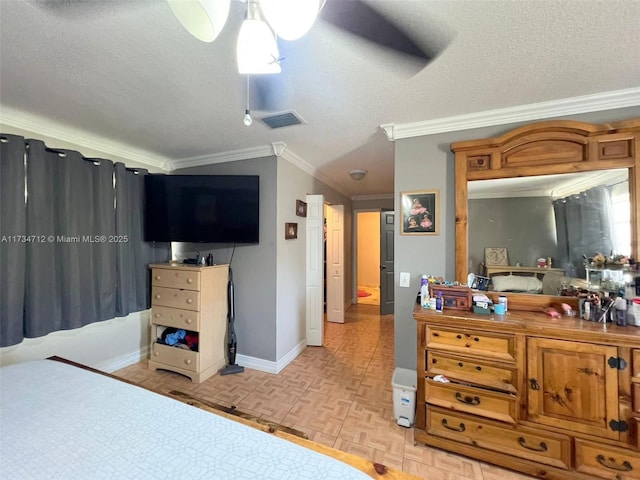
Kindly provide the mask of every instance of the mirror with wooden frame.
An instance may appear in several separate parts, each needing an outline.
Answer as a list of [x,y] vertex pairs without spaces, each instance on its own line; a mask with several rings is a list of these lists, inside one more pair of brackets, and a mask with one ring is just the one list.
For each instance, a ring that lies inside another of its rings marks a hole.
[[[470,262],[469,251],[469,182],[497,179],[512,179],[595,172],[601,177],[626,171],[628,184],[630,238],[628,244],[633,258],[640,261],[640,208],[638,204],[640,192],[640,118],[607,124],[592,124],[567,120],[538,122],[518,128],[498,137],[452,143],[451,148],[455,154],[456,214],[456,280],[466,284],[469,272],[477,273],[476,267]],[[575,298],[544,294],[531,295],[522,293],[508,293],[510,310],[533,310],[562,302],[575,305]],[[491,296],[498,296],[497,292],[486,292]],[[502,247],[505,245],[488,245],[485,247]],[[596,252],[585,252],[588,256]]]

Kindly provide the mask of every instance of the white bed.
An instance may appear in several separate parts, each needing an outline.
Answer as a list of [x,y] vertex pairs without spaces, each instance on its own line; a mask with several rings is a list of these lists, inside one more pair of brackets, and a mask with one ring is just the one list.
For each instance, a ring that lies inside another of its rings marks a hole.
[[267,433],[121,381],[80,368],[53,360],[41,360],[7,366],[0,369],[0,477],[10,479],[110,479],[258,479],[262,480],[371,479],[368,475],[338,460]]

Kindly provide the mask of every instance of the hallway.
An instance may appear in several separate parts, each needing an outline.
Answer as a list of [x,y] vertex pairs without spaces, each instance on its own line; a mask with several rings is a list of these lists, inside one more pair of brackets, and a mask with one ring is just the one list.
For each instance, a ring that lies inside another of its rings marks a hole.
[[247,369],[241,374],[225,376],[216,375],[201,384],[194,384],[187,378],[175,373],[166,371],[149,371],[144,361],[115,372],[116,375],[145,387],[167,392],[175,389],[206,400],[229,406],[235,405],[240,411],[303,431],[314,441],[363,457],[429,480],[525,480],[529,477],[447,452],[414,444],[412,428],[398,427],[393,416],[393,391],[391,383],[394,367],[394,315],[379,316],[377,307],[359,304],[346,309],[345,324],[325,323],[325,347],[308,347],[278,375]]

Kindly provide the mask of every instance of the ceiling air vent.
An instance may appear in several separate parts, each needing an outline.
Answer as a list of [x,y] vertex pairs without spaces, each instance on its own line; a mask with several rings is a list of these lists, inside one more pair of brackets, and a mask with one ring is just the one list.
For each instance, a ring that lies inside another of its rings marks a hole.
[[272,129],[280,128],[295,125],[306,123],[295,111],[291,110],[286,112],[279,113],[265,117],[261,118],[262,122]]

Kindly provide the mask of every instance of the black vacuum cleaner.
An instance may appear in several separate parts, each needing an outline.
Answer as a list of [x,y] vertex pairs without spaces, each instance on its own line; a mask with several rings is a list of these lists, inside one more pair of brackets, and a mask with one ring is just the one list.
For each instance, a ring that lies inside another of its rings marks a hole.
[[237,347],[237,341],[234,326],[234,307],[235,303],[233,277],[231,268],[229,268],[228,295],[228,330],[227,334],[228,360],[228,365],[220,371],[220,375],[226,375],[240,373],[244,372],[244,367],[240,366],[235,363]]

